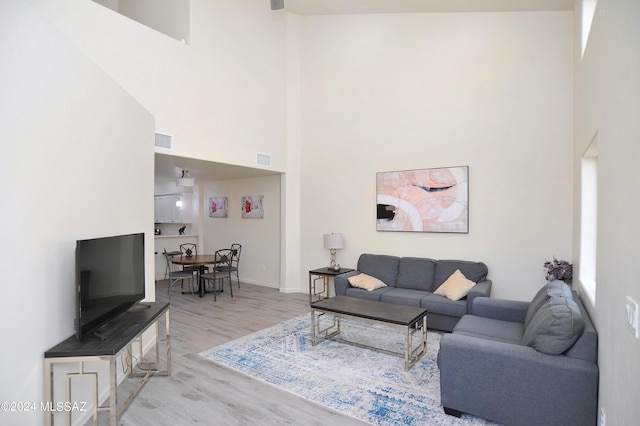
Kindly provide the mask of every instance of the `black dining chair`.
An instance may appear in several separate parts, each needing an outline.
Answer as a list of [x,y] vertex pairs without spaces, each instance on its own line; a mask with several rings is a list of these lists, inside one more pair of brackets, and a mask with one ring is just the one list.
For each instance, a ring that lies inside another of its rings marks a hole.
[[[216,263],[214,265],[212,272],[202,274],[200,278],[211,282],[213,286],[214,302],[217,301],[217,293],[222,292],[223,290],[224,279],[228,279],[231,297],[233,299],[233,294],[231,282],[231,274],[230,270],[232,259],[232,250],[228,249],[220,249],[215,252]],[[218,281],[220,284],[219,290],[217,286]]]
[[[232,258],[230,263],[229,270],[230,274],[232,274],[236,276],[238,288],[240,283],[239,276],[239,264],[242,247],[241,244],[235,243],[231,245]],[[231,279],[230,284],[231,286]]]
[[[164,248],[163,251],[165,257],[169,256],[169,260],[173,257],[181,254],[181,252],[179,251],[175,251],[167,252],[166,248]],[[173,268],[171,263],[167,261],[167,266],[165,270],[164,279],[168,279],[169,275]]]
[[190,290],[193,295],[194,291],[194,277],[192,272],[184,271],[175,271],[172,266],[171,261],[172,255],[164,249],[163,253],[165,257],[167,265],[167,270],[169,271],[168,290],[168,296],[171,296],[170,290],[172,286],[176,283],[180,281],[182,289],[184,286],[184,280],[189,279],[189,284]]
[[193,256],[197,256],[197,245],[194,243],[185,243],[180,245],[180,251],[183,257],[184,256],[189,257]]
[[[197,246],[195,243],[184,243],[179,246],[180,250],[181,256],[190,257],[198,255]],[[190,271],[193,273],[199,273],[200,270],[198,266],[184,266],[182,271]],[[206,266],[204,266],[205,273],[210,269]]]

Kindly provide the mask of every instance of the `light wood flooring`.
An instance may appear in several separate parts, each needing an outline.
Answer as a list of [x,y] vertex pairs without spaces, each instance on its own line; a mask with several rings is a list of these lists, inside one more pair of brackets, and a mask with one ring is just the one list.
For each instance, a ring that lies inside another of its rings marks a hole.
[[[272,386],[211,362],[200,356],[200,352],[309,312],[308,294],[287,294],[271,288],[241,283],[239,289],[234,282],[234,298],[230,298],[227,284],[215,303],[212,295],[208,294],[203,298],[188,294],[182,294],[178,285],[171,288],[172,375],[168,377],[157,376],[150,379],[120,419],[119,424],[128,426],[151,425],[307,425],[364,425],[368,423],[351,418]],[[158,281],[156,285],[156,297],[158,301],[167,300],[167,281]]]

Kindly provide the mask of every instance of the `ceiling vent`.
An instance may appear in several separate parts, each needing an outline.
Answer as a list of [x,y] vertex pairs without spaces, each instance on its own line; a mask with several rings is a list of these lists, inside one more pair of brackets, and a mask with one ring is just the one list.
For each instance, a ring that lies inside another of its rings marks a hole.
[[271,156],[267,154],[260,153],[256,153],[256,164],[262,166],[271,167]]
[[155,132],[155,147],[164,149],[173,150],[173,139],[172,135],[164,134]]
[[280,10],[284,8],[284,0],[272,0],[270,1],[271,5],[271,10]]

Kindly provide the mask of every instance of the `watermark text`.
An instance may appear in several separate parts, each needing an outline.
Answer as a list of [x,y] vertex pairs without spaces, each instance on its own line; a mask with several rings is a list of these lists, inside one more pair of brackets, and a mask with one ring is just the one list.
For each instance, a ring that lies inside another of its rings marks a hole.
[[62,402],[43,401],[39,402],[21,401],[6,401],[0,403],[0,411],[5,412],[33,412],[37,411],[48,412],[83,412],[87,411],[87,402]]

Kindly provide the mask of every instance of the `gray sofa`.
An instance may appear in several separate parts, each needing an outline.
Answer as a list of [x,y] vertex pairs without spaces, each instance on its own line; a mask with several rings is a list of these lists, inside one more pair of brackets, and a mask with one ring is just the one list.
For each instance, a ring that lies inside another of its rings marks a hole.
[[[492,283],[486,279],[489,270],[484,263],[458,260],[438,260],[414,257],[399,257],[376,254],[363,254],[359,257],[356,270],[335,277],[334,282],[336,295],[347,296],[392,303],[424,307],[429,310],[428,321],[428,328],[447,331],[451,331],[460,318],[469,312],[473,300],[478,297],[489,297]],[[450,277],[458,268],[467,279],[477,283],[462,300],[453,300],[432,293]],[[348,278],[361,273],[367,274],[384,282],[388,286],[370,291],[354,287],[349,283]]]
[[485,298],[475,298],[471,313],[460,320],[451,334],[442,335],[438,360],[440,370],[441,402],[448,414],[458,415],[467,413],[508,425],[596,425],[597,414],[598,382],[599,372],[597,363],[598,339],[596,331],[579,297],[563,282],[555,281],[544,286],[530,302],[513,301]]

